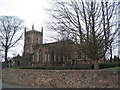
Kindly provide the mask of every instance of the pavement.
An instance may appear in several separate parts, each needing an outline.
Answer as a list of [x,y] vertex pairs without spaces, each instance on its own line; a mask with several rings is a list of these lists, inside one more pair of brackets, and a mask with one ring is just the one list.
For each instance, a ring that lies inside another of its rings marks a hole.
[[29,86],[28,86],[16,84],[5,82],[3,80],[2,84],[2,88],[39,88],[41,87]]

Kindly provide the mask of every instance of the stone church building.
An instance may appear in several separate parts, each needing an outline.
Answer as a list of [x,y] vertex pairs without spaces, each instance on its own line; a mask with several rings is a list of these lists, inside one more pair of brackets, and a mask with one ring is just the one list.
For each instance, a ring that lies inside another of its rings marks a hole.
[[[13,58],[14,64],[16,66],[29,66],[33,65],[38,66],[44,66],[48,65],[46,66],[57,65],[69,65],[76,64],[74,65],[84,64],[88,64],[93,63],[93,60],[92,60],[85,55],[86,54],[81,53],[77,45],[71,40],[61,40],[56,42],[50,43],[43,43],[43,31],[44,31],[42,27],[41,32],[37,31],[34,28],[34,24],[32,27],[32,30],[27,31],[25,27],[24,34],[24,41],[23,54],[24,55],[20,56],[19,55]],[[103,60],[101,61],[100,59],[99,63],[103,62]]]
[[34,24],[32,27],[32,30],[28,31],[27,32],[25,27],[24,42],[24,47],[22,59],[23,60],[19,61],[20,65],[44,65],[48,64],[46,65],[61,64],[68,64],[72,63],[73,60],[76,61],[88,59],[84,56],[86,55],[81,55],[77,50],[77,48],[74,43],[70,40],[63,40],[56,42],[51,43],[47,43],[43,44],[43,27],[41,31],[41,32],[34,30]]
[[[24,34],[24,41],[23,54],[24,55],[20,56],[19,55],[13,58],[15,60],[13,60],[15,64],[15,66],[29,66],[33,65],[40,66],[48,65],[46,66],[53,65],[69,65],[76,64],[74,65],[84,64],[88,64],[93,63],[93,60],[92,60],[85,55],[86,54],[81,53],[78,47],[73,41],[68,39],[69,40],[61,40],[56,42],[50,43],[43,43],[43,31],[44,31],[42,27],[41,32],[37,31],[34,28],[34,24],[32,27],[32,30],[27,31],[25,27]],[[99,62],[104,62],[100,60]]]

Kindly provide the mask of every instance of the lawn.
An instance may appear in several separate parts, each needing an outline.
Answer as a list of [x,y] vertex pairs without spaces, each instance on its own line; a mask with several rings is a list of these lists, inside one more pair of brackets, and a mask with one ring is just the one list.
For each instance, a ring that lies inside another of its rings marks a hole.
[[111,67],[113,68],[109,68],[101,69],[102,70],[120,70],[120,67]]
[[8,67],[4,69],[19,69],[19,66],[15,67]]

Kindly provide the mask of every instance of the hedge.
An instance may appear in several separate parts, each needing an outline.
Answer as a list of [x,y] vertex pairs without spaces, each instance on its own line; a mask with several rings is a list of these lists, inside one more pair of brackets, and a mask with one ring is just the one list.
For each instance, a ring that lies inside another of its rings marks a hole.
[[[35,69],[48,70],[93,70],[94,68],[94,64],[81,64],[77,65],[73,65],[75,66],[69,65],[64,66],[60,65],[62,66],[58,65],[60,66],[54,65],[56,66],[20,66],[19,69]],[[99,66],[100,69],[108,68],[113,67],[119,67],[120,65],[120,63],[100,63]],[[12,67],[13,69],[15,68],[13,67]],[[18,70],[18,67],[17,68]]]

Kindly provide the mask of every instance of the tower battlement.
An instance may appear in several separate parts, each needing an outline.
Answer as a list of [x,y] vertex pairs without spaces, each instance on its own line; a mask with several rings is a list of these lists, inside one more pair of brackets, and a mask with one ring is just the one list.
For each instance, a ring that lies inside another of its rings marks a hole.
[[27,32],[25,27],[25,32],[24,36],[25,34],[24,38],[25,36],[24,43],[24,54],[32,54],[33,52],[33,46],[38,45],[42,45],[43,44],[43,27],[42,30],[41,29],[42,32],[41,32],[34,30],[34,25],[32,25],[32,30],[28,31]]

